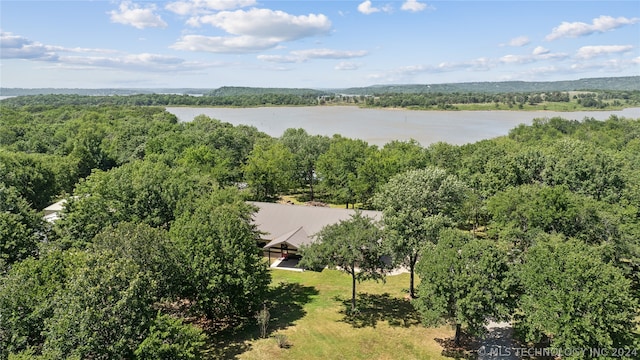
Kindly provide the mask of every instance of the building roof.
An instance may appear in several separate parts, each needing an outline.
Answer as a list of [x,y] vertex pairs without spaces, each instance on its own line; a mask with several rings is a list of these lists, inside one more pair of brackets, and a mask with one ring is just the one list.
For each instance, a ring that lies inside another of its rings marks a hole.
[[43,209],[43,214],[44,214],[43,218],[48,222],[53,223],[59,219],[60,217],[60,213],[63,209],[67,201],[66,199],[62,199],[62,200],[50,205]]
[[43,209],[44,213],[46,214],[50,214],[55,212],[59,212],[63,210],[64,204],[68,201],[65,199],[63,199],[59,201],[50,205]]
[[[310,244],[313,240],[314,235],[321,230],[324,226],[334,224],[340,221],[349,219],[356,211],[352,209],[342,209],[323,207],[257,202],[250,202],[259,208],[258,212],[254,216],[254,222],[260,231],[264,233],[263,238],[270,241],[264,248],[272,247],[279,244],[286,243],[296,248],[301,245]],[[382,213],[378,211],[361,210],[362,214],[378,221],[382,219]]]
[[298,249],[302,244],[307,244],[310,238],[302,226],[297,229],[277,237],[270,241],[264,248],[269,248],[277,246],[275,245],[286,244],[292,247]]

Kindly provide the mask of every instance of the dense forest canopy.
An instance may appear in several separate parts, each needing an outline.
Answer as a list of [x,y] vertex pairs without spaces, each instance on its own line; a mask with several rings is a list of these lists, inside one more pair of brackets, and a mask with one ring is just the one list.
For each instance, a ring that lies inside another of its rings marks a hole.
[[[357,139],[311,135],[303,129],[290,129],[277,139],[248,126],[236,126],[202,115],[184,124],[160,107],[134,105],[129,101],[166,105],[168,100],[206,98],[171,95],[85,97],[74,94],[12,98],[0,103],[0,358],[183,358],[200,357],[218,331],[250,323],[269,293],[270,275],[256,242],[260,236],[250,219],[256,209],[244,200],[276,201],[281,195],[350,207],[376,208],[385,212],[384,238],[392,242],[393,259],[416,267],[416,275],[459,292],[473,287],[473,275],[501,273],[485,280],[491,302],[479,292],[448,298],[437,288],[422,285],[415,303],[427,325],[444,321],[470,333],[477,333],[488,316],[509,318],[527,342],[550,342],[555,347],[638,347],[637,323],[640,277],[640,120],[611,116],[607,121],[541,118],[512,129],[508,135],[461,146],[439,143],[425,147],[414,141],[392,141],[380,148]],[[42,208],[62,198],[68,200],[59,220],[52,225],[42,220]],[[451,265],[457,271],[452,283],[438,271]],[[484,304],[482,314],[469,301]],[[464,264],[473,264],[477,272],[466,271]],[[419,184],[429,180],[429,194]]]

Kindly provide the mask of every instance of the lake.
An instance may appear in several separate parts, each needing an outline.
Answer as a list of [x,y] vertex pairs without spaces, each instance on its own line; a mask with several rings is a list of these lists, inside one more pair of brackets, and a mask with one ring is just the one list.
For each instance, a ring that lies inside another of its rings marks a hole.
[[425,146],[440,141],[459,145],[508,134],[509,130],[520,124],[531,124],[534,118],[549,118],[557,116],[573,120],[582,120],[586,117],[592,117],[598,120],[605,120],[614,114],[620,117],[640,118],[640,108],[633,108],[617,111],[562,112],[540,111],[430,111],[375,109],[362,109],[355,106],[326,106],[324,107],[273,107],[251,108],[216,108],[166,107],[167,111],[177,116],[180,121],[186,122],[201,114],[235,125],[243,124],[253,126],[271,136],[280,137],[287,128],[303,128],[310,134],[328,135],[339,134],[346,137],[362,139],[370,144],[383,145],[392,140],[407,140],[413,138]]

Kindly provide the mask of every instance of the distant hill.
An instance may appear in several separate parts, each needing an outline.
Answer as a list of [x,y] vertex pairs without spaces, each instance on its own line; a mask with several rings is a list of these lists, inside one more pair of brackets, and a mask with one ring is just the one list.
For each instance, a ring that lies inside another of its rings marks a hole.
[[279,95],[318,96],[327,94],[326,91],[317,90],[305,88],[273,88],[251,87],[239,87],[225,86],[208,92],[205,94],[211,96],[227,96],[250,95],[279,94]]
[[633,76],[631,77],[621,77],[593,78],[565,81],[539,82],[510,81],[502,82],[478,82],[458,83],[432,84],[382,85],[377,85],[359,88],[337,89],[336,92],[352,95],[369,95],[391,93],[418,93],[441,92],[445,93],[458,92],[500,93],[515,92],[538,92],[561,91],[594,90],[640,90],[640,76]]
[[0,88],[0,96],[15,96],[38,95],[60,94],[65,95],[77,95],[98,96],[121,95],[152,94],[185,94],[200,95],[210,91],[210,89],[184,88],[107,88],[93,89],[71,88]]
[[31,89],[17,88],[0,88],[0,96],[12,96],[50,94],[107,95],[162,94],[186,94],[212,96],[264,95],[270,94],[306,96],[317,96],[333,94],[360,95],[369,95],[395,93],[431,93],[435,92],[448,93],[458,92],[499,93],[518,92],[522,93],[537,92],[588,90],[640,90],[640,76],[631,76],[629,77],[615,77],[593,78],[563,81],[539,82],[512,81],[496,82],[474,82],[434,84],[376,85],[364,87],[325,89],[242,87],[226,86],[215,89],[183,88],[116,88],[94,89],[52,88],[35,88]]

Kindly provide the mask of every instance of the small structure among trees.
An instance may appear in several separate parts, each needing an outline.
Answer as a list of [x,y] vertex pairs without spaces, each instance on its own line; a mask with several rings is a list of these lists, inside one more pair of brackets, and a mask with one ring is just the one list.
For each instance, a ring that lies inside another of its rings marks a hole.
[[[302,246],[313,244],[313,235],[319,232],[326,226],[331,225],[350,218],[356,210],[308,206],[300,206],[285,204],[258,202],[250,202],[259,209],[253,216],[253,222],[262,235],[259,244],[264,249],[265,255],[271,260],[272,255],[277,258],[292,255],[298,255]],[[378,211],[361,211],[362,215],[377,221],[381,220],[382,213]]]

